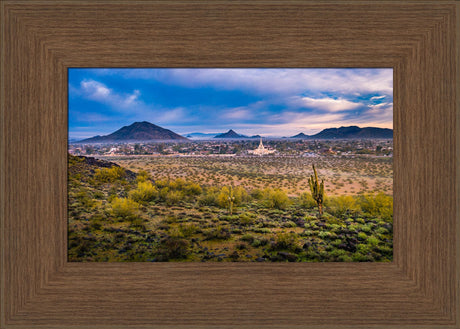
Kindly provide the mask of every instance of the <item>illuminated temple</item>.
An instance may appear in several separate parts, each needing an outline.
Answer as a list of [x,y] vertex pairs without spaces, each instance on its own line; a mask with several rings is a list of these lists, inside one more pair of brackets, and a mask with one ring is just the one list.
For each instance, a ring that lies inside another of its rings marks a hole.
[[275,152],[275,150],[270,150],[265,148],[262,142],[262,138],[260,138],[260,143],[257,149],[253,150],[248,150],[248,153],[251,154],[262,156],[260,155],[266,155],[271,154]]

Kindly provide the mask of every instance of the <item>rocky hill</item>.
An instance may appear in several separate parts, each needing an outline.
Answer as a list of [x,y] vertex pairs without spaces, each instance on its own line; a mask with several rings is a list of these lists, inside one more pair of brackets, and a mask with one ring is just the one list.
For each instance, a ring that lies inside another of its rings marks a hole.
[[97,136],[79,141],[78,143],[109,143],[118,142],[141,141],[164,140],[186,140],[188,139],[172,131],[153,124],[146,121],[141,122],[136,122],[128,126],[125,126],[114,132],[108,135],[102,136]]
[[393,139],[393,130],[387,128],[367,127],[361,128],[357,126],[346,126],[348,127],[333,128],[329,128],[325,129],[318,133],[314,135],[306,135],[302,133],[295,135],[290,138],[311,139]]

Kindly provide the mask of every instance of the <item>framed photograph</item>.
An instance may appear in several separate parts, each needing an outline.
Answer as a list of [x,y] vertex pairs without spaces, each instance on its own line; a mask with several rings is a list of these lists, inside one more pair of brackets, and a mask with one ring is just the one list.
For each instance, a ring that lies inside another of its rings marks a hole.
[[300,1],[296,2],[166,1],[5,1],[1,3],[2,44],[1,129],[1,328],[391,328],[395,327],[456,328],[460,325],[459,224],[457,188],[458,146],[460,4],[456,1]]
[[392,262],[393,254],[393,70],[389,68],[290,69],[278,68],[209,68],[203,69],[69,68],[68,227],[68,261],[76,262]]

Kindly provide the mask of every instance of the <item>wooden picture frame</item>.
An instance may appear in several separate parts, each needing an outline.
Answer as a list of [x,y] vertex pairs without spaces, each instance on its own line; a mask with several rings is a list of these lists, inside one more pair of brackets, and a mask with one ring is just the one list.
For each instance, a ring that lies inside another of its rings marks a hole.
[[[6,0],[1,3],[2,47],[1,148],[1,328],[353,328],[362,327],[385,328],[409,326],[420,328],[456,328],[460,327],[459,276],[459,248],[460,238],[456,171],[458,167],[459,59],[460,2],[456,1],[162,1],[22,1]],[[394,67],[394,263],[203,264],[161,263],[67,263],[67,251],[67,67]]]

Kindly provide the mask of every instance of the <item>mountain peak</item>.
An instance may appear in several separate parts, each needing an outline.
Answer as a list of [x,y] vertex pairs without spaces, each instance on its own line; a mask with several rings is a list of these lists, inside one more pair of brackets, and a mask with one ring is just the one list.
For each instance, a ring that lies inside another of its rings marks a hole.
[[186,140],[186,138],[177,134],[172,131],[158,126],[146,121],[136,122],[128,126],[124,126],[111,134],[103,136],[96,136],[80,141],[82,143],[103,143],[118,142],[139,141],[162,140]]
[[291,137],[292,138],[308,138],[309,136],[301,132],[302,133],[300,133],[296,135]]
[[214,137],[215,138],[229,138],[227,139],[236,138],[246,138],[246,136],[236,133],[232,128],[225,133],[220,134]]
[[367,127],[361,128],[357,126],[342,126],[338,128],[329,128],[325,129],[318,133],[314,135],[306,135],[302,133],[291,137],[292,138],[317,139],[380,139],[393,139],[393,130],[388,128]]

